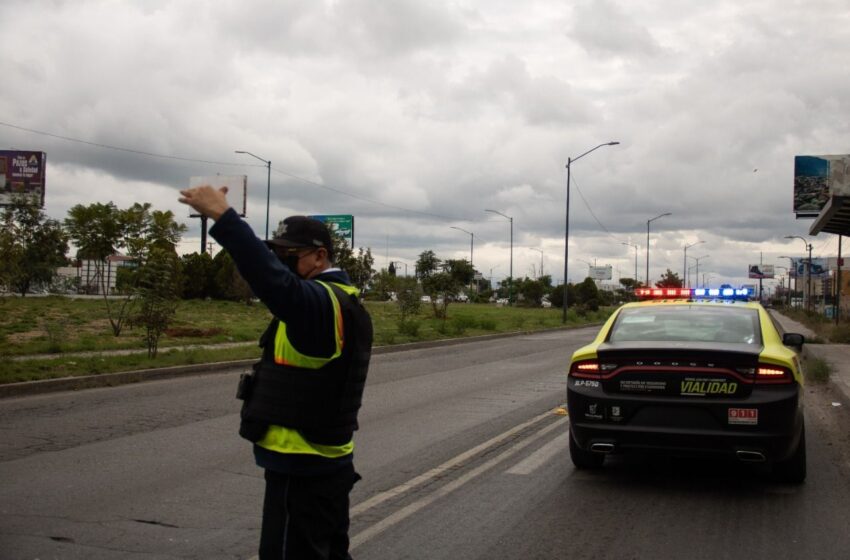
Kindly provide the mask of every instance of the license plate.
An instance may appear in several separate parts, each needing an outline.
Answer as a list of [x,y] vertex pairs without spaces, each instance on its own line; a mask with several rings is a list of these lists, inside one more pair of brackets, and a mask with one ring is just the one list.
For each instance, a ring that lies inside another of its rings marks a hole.
[[728,408],[728,424],[747,425],[758,425],[758,409],[752,408]]

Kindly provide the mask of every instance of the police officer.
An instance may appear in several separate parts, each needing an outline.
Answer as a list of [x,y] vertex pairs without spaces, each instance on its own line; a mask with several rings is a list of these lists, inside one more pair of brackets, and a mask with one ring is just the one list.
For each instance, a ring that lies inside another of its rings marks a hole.
[[181,191],[181,201],[216,222],[209,233],[230,254],[244,279],[272,313],[273,319],[261,338],[262,358],[240,385],[239,397],[244,400],[241,416],[240,435],[254,443],[255,462],[265,470],[266,484],[259,554],[261,559],[348,559],[349,492],[359,477],[353,467],[353,431],[358,428],[357,417],[367,373],[372,341],[372,323],[346,273],[333,266],[333,247],[328,230],[320,221],[298,215],[285,219],[276,238],[261,242],[226,201],[226,186],[220,189],[204,186]]

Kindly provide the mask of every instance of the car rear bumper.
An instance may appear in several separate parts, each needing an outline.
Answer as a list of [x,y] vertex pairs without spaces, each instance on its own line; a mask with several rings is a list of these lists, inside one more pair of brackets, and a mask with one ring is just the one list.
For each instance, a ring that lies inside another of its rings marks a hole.
[[797,447],[803,427],[802,405],[797,385],[757,388],[745,399],[705,398],[669,398],[639,395],[607,394],[601,388],[575,387],[571,378],[567,396],[572,437],[581,449],[616,453],[636,451],[654,451],[690,455],[718,454],[735,456],[743,460],[776,462],[786,460]]

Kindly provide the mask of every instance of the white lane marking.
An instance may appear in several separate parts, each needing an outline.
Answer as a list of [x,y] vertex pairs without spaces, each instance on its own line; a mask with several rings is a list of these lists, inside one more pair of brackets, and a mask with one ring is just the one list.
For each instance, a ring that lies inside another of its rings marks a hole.
[[[367,528],[351,538],[350,549],[354,549],[385,530],[412,515],[438,499],[452,492],[540,438],[557,428],[563,428],[562,423],[557,421],[542,429],[527,439],[518,442],[504,451],[500,454],[455,480],[439,488],[432,493],[417,500]],[[551,415],[550,411],[545,415]]]
[[351,507],[350,514],[351,518],[363,513],[374,507],[378,506],[384,502],[408,491],[415,487],[429,482],[463,462],[481,453],[490,447],[498,444],[522,430],[552,415],[552,410],[547,412],[515,427],[483,443],[408,481],[374,496]]
[[560,434],[559,436],[536,451],[508,470],[505,473],[517,475],[528,475],[532,473],[555,456],[560,455],[566,456],[566,450],[568,446],[567,434]]

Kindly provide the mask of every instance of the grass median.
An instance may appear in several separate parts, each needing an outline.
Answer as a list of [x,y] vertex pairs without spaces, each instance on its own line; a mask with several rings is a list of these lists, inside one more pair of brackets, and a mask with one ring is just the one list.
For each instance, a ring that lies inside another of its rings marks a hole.
[[[0,297],[0,383],[4,383],[256,358],[259,352],[255,343],[271,316],[262,304],[248,305],[233,302],[192,300],[181,302],[170,328],[160,339],[158,355],[152,359],[147,357],[141,329],[124,328],[119,336],[114,336],[102,300],[52,296],[34,298]],[[423,305],[420,313],[402,323],[397,305],[389,302],[365,302],[373,319],[376,346],[512,332],[533,332],[562,326],[562,312],[558,309],[503,307],[490,304],[453,304],[449,306],[447,320],[435,319],[430,306]],[[570,309],[567,325],[577,326],[604,321],[613,309],[607,308],[581,315]],[[127,355],[115,355],[114,351],[132,351]]]

